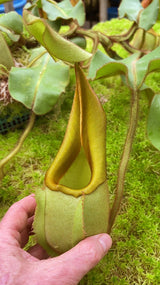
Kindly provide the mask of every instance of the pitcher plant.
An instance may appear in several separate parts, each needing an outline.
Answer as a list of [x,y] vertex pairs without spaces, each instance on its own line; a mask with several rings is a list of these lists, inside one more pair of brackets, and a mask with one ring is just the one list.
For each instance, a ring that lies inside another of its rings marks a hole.
[[41,246],[45,248],[50,255],[59,254],[68,250],[85,237],[107,231],[109,215],[109,200],[106,176],[106,157],[105,153],[106,145],[106,123],[105,114],[97,97],[91,88],[88,81],[79,65],[75,65],[76,79],[76,89],[67,129],[63,142],[55,159],[46,174],[45,178],[44,189],[37,191],[36,200],[37,198],[37,208],[35,216],[34,227],[38,242]]

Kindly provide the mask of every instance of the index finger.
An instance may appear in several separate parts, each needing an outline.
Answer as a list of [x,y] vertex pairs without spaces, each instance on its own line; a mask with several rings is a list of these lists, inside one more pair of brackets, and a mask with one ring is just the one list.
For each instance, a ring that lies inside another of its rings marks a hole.
[[28,222],[28,218],[32,216],[34,216],[33,215],[35,211],[36,203],[34,196],[34,194],[32,194],[15,203],[11,206],[3,218],[0,224],[2,230],[3,227],[6,230],[12,230],[16,231],[20,233],[26,228]]

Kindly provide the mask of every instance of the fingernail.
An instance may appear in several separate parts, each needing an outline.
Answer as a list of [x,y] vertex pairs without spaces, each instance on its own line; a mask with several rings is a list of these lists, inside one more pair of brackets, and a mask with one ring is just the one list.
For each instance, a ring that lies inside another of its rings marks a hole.
[[104,254],[106,254],[110,248],[112,244],[112,240],[110,236],[107,234],[102,234],[98,239],[104,251]]

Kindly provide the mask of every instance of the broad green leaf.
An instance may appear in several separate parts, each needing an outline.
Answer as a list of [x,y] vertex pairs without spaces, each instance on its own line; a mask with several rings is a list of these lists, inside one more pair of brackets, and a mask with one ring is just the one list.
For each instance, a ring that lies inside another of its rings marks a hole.
[[14,11],[3,15],[3,16],[0,17],[0,30],[6,33],[11,40],[13,41],[17,41],[19,39],[19,35],[22,33],[23,29],[22,17],[15,12]]
[[53,29],[57,32],[60,30],[61,24],[61,20],[59,19],[55,20],[57,21],[53,21],[47,20],[47,22],[51,27]]
[[123,80],[124,80],[126,84],[130,86],[132,88],[134,88],[136,83],[135,72],[135,63],[139,57],[140,53],[136,53],[123,60],[115,60],[104,54],[100,51],[97,51],[97,52],[93,57],[90,65],[88,77],[92,79],[96,78],[96,79],[104,77],[109,77],[115,75],[125,75]]
[[20,36],[21,35],[17,35],[15,34],[11,31],[10,31],[6,28],[2,26],[0,26],[0,31],[6,33],[4,34],[8,34],[7,35],[10,39],[11,41],[16,42],[19,40]]
[[145,92],[146,97],[147,97],[149,102],[151,102],[155,94],[154,90],[148,86],[144,83],[143,83],[140,89],[140,91]]
[[143,29],[147,31],[148,30],[155,24],[158,17],[159,9],[159,0],[153,0],[149,6],[142,10],[142,12],[140,13],[138,26]]
[[153,145],[154,146],[159,150],[160,150],[160,94],[156,94],[153,99],[150,107],[148,119],[147,126],[147,134],[149,139]]
[[119,17],[122,18],[126,17],[126,18],[137,23],[139,28],[141,28],[147,31],[154,25],[158,17],[159,9],[159,0],[153,0],[149,6],[145,8],[143,8],[139,0],[130,1],[128,0],[122,0],[122,1],[119,7]]
[[56,62],[47,54],[43,55],[41,64],[37,65],[35,64],[29,68],[15,68],[17,67],[12,68],[9,77],[9,90],[12,97],[23,104],[28,108],[38,115],[44,114],[50,111],[53,107],[57,100],[59,96],[65,89],[69,81],[69,68],[64,63],[60,62]]
[[137,80],[136,86],[137,84],[138,88],[142,85],[145,78],[148,74],[154,71],[159,71],[160,69],[160,47],[159,47],[154,50],[141,58],[136,62],[136,74]]
[[29,32],[46,48],[52,57],[56,57],[64,61],[72,63],[84,61],[90,58],[91,54],[80,48],[71,42],[67,40],[62,37],[51,28],[44,19],[41,19],[34,16],[29,12],[26,10],[24,10],[24,22]]
[[14,63],[13,58],[6,42],[1,32],[0,33],[0,65],[4,65],[9,71],[13,65],[14,67]]
[[86,43],[87,45],[86,39],[83,37],[76,37],[69,39],[75,44],[84,49],[86,48]]
[[72,5],[70,1],[71,0],[64,0],[59,3],[55,2],[57,1],[47,0],[42,0],[42,6],[43,10],[47,13],[48,19],[54,21],[59,18],[66,19],[64,20],[72,19],[77,20],[80,26],[81,26],[84,24],[85,20],[85,14],[84,5],[82,1],[83,0],[78,1],[77,5],[73,6]]
[[99,51],[93,56],[90,66],[89,70],[89,74],[88,77],[92,79],[96,78],[96,79],[104,77],[112,76],[118,74],[123,74],[123,81],[132,88],[140,89],[145,79],[148,74],[154,71],[159,71],[160,69],[160,47],[159,47],[154,50],[146,55],[142,57],[140,52],[138,52],[124,59],[120,60],[115,60],[106,55]]
[[126,81],[126,85],[127,85],[133,89],[137,89],[137,72],[136,65],[138,61],[141,54],[142,53],[138,52],[134,54],[123,60],[122,61],[127,67],[128,71],[125,79]]
[[[26,5],[25,4],[25,9],[26,9],[32,12],[33,15],[37,17],[41,18],[40,14],[39,13],[39,8],[42,8],[38,6],[38,2],[37,5],[37,6],[28,5],[29,3]],[[48,19],[46,19],[47,22],[52,28],[53,29],[57,32],[58,32],[61,26],[61,19],[58,19],[54,21],[52,21]]]
[[89,72],[88,76],[90,79],[94,79],[94,78],[98,79],[99,78],[112,76],[118,74],[126,73],[127,71],[126,67],[121,61],[117,61],[111,58],[105,54],[98,50],[94,56],[93,57],[89,68]]
[[134,1],[126,0],[122,0],[120,5],[118,9],[119,15],[120,18],[124,18],[125,17],[132,21],[133,21],[137,22],[138,20],[138,16],[140,12],[143,8],[139,0],[132,0]]
[[141,89],[145,80],[148,74],[154,71],[159,71],[160,69],[160,47],[159,47],[154,50],[146,55],[142,57],[140,57],[141,53],[137,53],[121,61],[126,65],[127,65],[128,71],[128,82],[130,87],[131,85],[131,88]]
[[46,52],[47,53],[46,49],[42,46],[40,46],[40,47],[32,49],[31,51],[31,55],[29,59],[29,65],[32,66],[36,66],[42,64],[44,59],[43,56]]
[[13,11],[12,11],[8,13],[7,13],[0,17],[0,25],[5,27],[9,29],[14,31],[14,32],[18,34],[22,33],[23,29],[23,25],[22,18],[19,14]]

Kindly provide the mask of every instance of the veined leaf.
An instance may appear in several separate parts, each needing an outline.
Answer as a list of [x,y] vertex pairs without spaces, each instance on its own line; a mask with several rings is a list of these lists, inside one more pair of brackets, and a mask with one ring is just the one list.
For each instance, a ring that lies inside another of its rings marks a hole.
[[14,11],[3,15],[3,16],[0,17],[0,30],[6,33],[11,40],[13,41],[17,41],[19,39],[19,35],[22,33],[23,29],[22,17],[15,12]]
[[41,64],[38,65],[34,64],[31,68],[15,68],[17,67],[12,68],[9,77],[9,90],[12,97],[26,106],[27,108],[32,109],[33,112],[39,115],[45,114],[51,110],[56,102],[59,96],[65,89],[69,81],[69,67],[64,64],[65,63],[60,62],[56,62],[52,59],[48,53],[43,55],[41,59]]
[[46,48],[52,57],[56,57],[64,61],[72,63],[84,61],[90,58],[91,54],[80,48],[71,42],[67,40],[62,37],[51,28],[44,19],[41,19],[32,15],[31,13],[26,10],[25,9],[23,13],[24,17],[24,20],[26,27],[31,34]]
[[29,59],[29,64],[30,66],[34,66],[34,67],[39,65],[43,63],[44,58],[43,57],[44,54],[47,53],[46,49],[42,46],[40,46],[40,47],[32,49],[31,55]]
[[81,26],[84,24],[85,20],[85,14],[84,5],[82,1],[80,0],[78,2],[75,6],[72,5],[70,1],[71,0],[64,0],[59,3],[56,2],[51,0],[42,0],[42,6],[43,10],[47,13],[48,17],[49,20],[54,21],[59,18],[64,19],[66,20],[71,19],[77,20],[80,26]]
[[4,65],[9,71],[13,65],[14,67],[14,63],[13,58],[6,42],[1,32],[0,33],[0,65]]
[[144,83],[143,83],[140,89],[140,91],[145,92],[146,97],[147,97],[149,102],[151,102],[155,94],[154,90],[148,86]]
[[160,94],[156,94],[153,98],[150,108],[148,117],[147,126],[147,134],[149,139],[155,148],[156,147],[159,151],[160,149]]
[[118,9],[119,15],[120,18],[124,18],[125,17],[132,21],[137,22],[138,20],[138,16],[140,12],[143,8],[139,0],[130,1],[126,0],[122,0],[120,5]]
[[136,53],[123,60],[115,60],[104,54],[100,51],[97,51],[97,52],[93,57],[90,65],[88,77],[92,79],[96,79],[104,77],[109,77],[115,75],[125,75],[123,80],[124,80],[126,84],[130,86],[132,88],[134,88],[136,84],[135,72],[134,70],[135,66],[135,62],[136,62],[140,54],[141,53]]
[[126,84],[132,88],[140,89],[145,79],[148,74],[154,71],[159,71],[160,69],[160,47],[159,47],[154,50],[146,55],[142,57],[140,52],[138,52],[124,59],[120,60],[115,60],[104,54],[100,51],[97,51],[97,52],[93,57],[90,65],[88,77],[92,79],[97,79],[99,78],[112,76],[118,74],[122,74],[126,75],[122,78]]
[[[25,10],[26,8],[29,12],[30,10],[32,14],[33,15],[37,17],[41,18],[39,11],[40,9],[41,11],[42,6],[40,1],[38,1],[37,0],[36,5],[32,5],[29,3],[28,2],[25,6]],[[61,26],[61,19],[58,19],[54,21],[47,19],[46,20],[47,22],[51,27],[53,29],[57,32],[58,32]]]
[[153,0],[149,6],[142,10],[142,12],[140,13],[138,26],[143,29],[147,31],[155,24],[158,17],[159,9],[159,0]]
[[137,23],[139,28],[141,28],[147,31],[154,25],[158,17],[159,9],[159,0],[153,0],[151,4],[148,7],[144,8],[142,6],[139,0],[130,1],[126,0],[122,0],[118,10],[119,10],[119,17],[122,18],[126,17],[126,18]]
[[159,71],[160,69],[160,47],[158,47],[151,52],[139,59],[136,63],[136,73],[137,81],[136,85],[138,86],[138,89],[142,84],[146,76],[150,73],[154,71]]
[[90,65],[88,77],[91,79],[97,79],[99,78],[112,76],[118,74],[126,73],[127,72],[127,68],[126,67],[121,61],[117,61],[111,58],[105,54],[98,50],[94,56],[93,57]]

